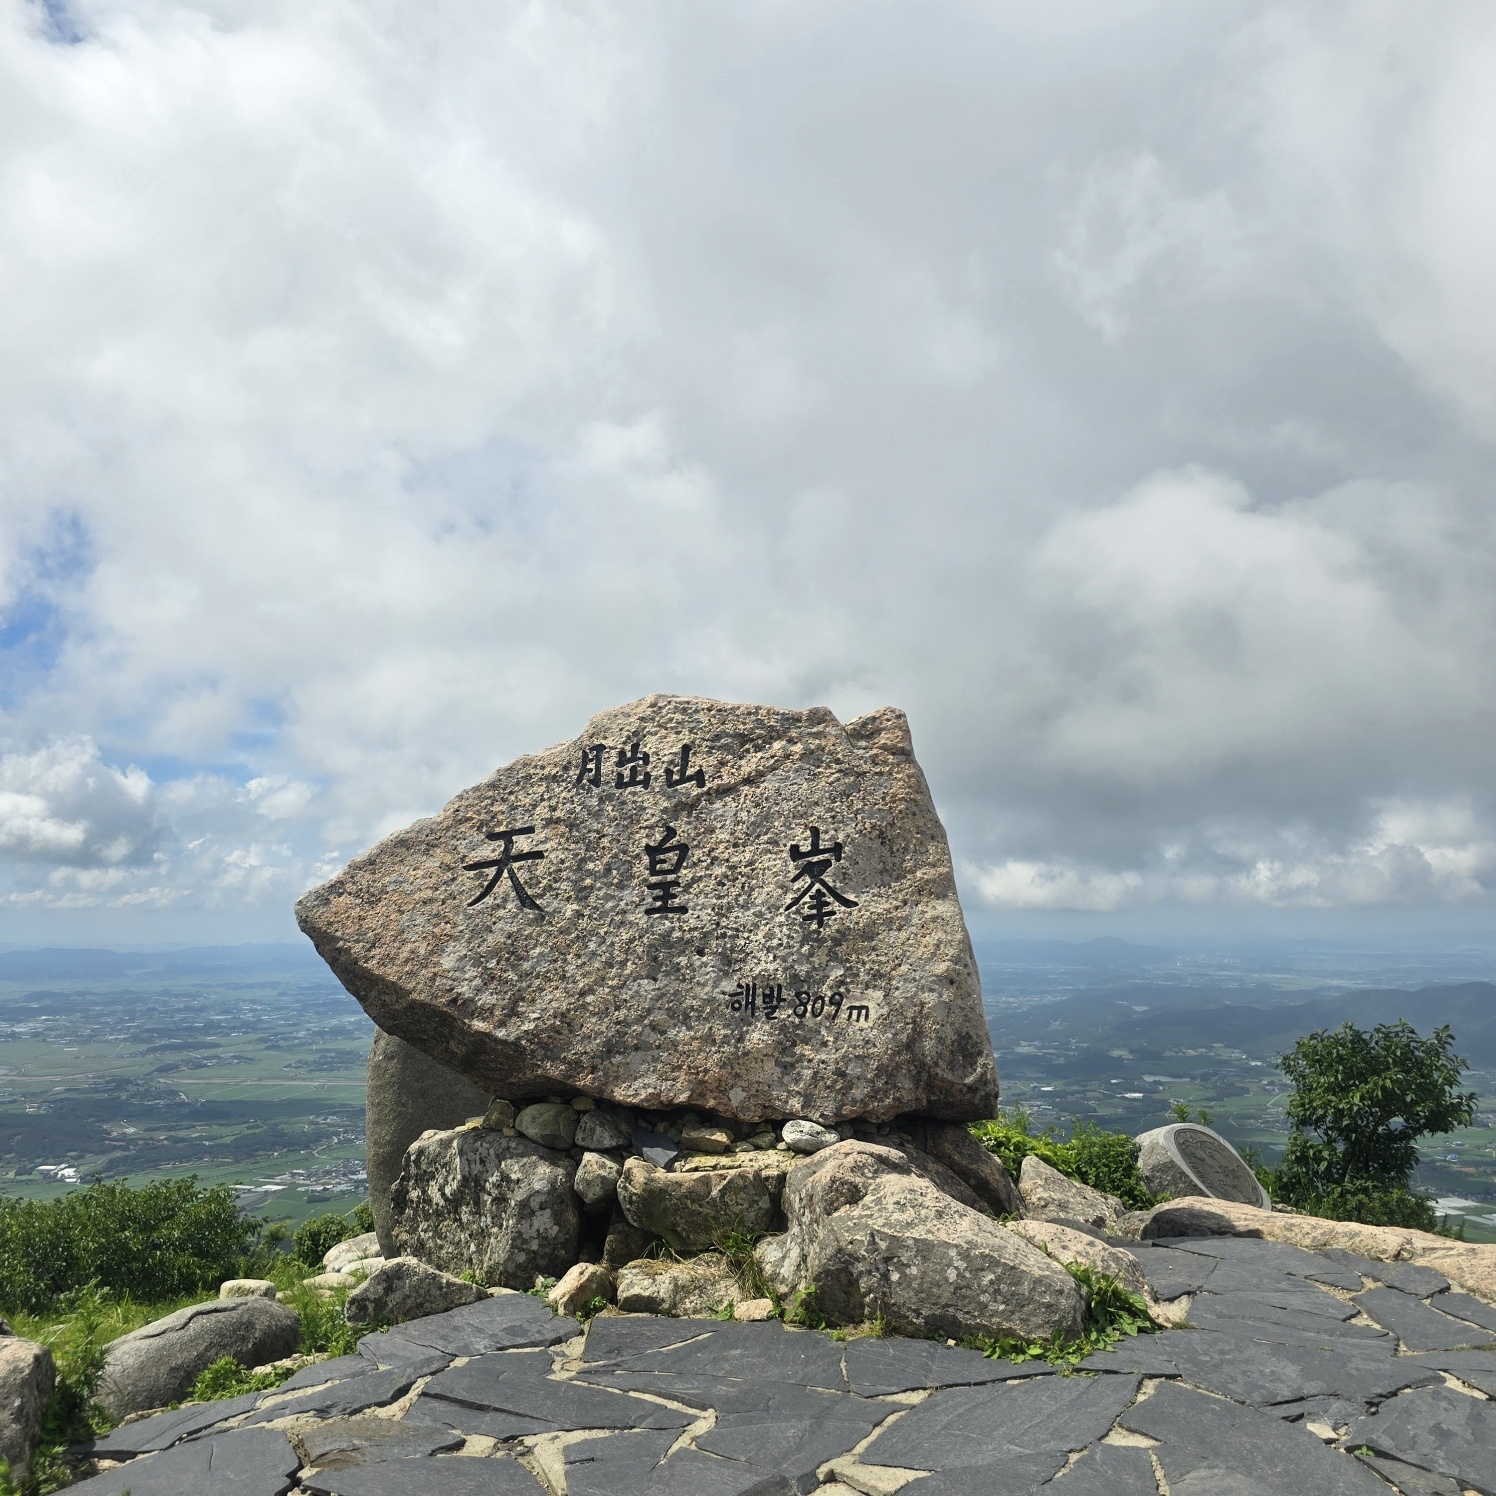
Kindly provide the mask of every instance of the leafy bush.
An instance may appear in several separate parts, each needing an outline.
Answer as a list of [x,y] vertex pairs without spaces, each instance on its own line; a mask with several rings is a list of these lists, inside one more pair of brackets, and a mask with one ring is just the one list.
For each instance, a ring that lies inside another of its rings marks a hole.
[[359,1234],[361,1230],[354,1213],[349,1215],[327,1214],[310,1218],[294,1231],[292,1253],[299,1261],[311,1267],[320,1267],[326,1253],[341,1242]]
[[58,1298],[88,1284],[142,1301],[161,1301],[204,1292],[234,1274],[261,1242],[262,1224],[239,1214],[234,1194],[224,1185],[203,1189],[191,1178],[156,1182],[137,1189],[121,1183],[96,1182],[53,1201],[0,1200],[0,1307],[42,1314],[53,1307]]
[[1411,1215],[1432,1223],[1433,1210],[1411,1193],[1410,1184],[1418,1159],[1417,1138],[1429,1133],[1444,1133],[1473,1120],[1477,1095],[1455,1089],[1467,1063],[1453,1052],[1454,1034],[1445,1026],[1424,1039],[1405,1020],[1364,1032],[1348,1022],[1334,1030],[1321,1030],[1300,1038],[1278,1065],[1295,1087],[1286,1109],[1293,1130],[1276,1177],[1279,1197],[1301,1209],[1322,1213],[1360,1209],[1404,1217],[1396,1221],[1373,1221],[1370,1216],[1334,1215],[1378,1224],[1412,1224]]
[[1353,1221],[1369,1225],[1390,1226],[1441,1233],[1442,1228],[1431,1201],[1404,1188],[1388,1189],[1363,1184],[1337,1187],[1324,1192],[1298,1196],[1291,1203],[1302,1213],[1327,1219]]
[[1017,1180],[1025,1157],[1036,1156],[1056,1170],[1091,1187],[1120,1198],[1129,1209],[1145,1210],[1158,1202],[1145,1187],[1137,1169],[1138,1146],[1127,1134],[1104,1131],[1089,1121],[1076,1120],[1070,1141],[1058,1138],[1052,1126],[1041,1133],[1032,1132],[1030,1114],[1018,1107],[994,1119],[972,1125],[971,1132],[1002,1162],[1007,1172]]
[[374,1231],[374,1223],[370,1201],[365,1200],[356,1205],[349,1217],[354,1227],[354,1234],[364,1234]]

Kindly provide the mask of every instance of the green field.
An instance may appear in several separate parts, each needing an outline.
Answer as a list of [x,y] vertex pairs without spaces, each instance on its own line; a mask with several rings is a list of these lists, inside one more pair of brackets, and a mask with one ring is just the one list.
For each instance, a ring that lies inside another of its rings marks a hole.
[[118,958],[118,971],[101,958],[89,967],[62,951],[15,974],[0,954],[0,1193],[49,1198],[92,1176],[135,1182],[194,1173],[202,1182],[243,1186],[246,1205],[271,1219],[297,1223],[311,1213],[347,1209],[365,1196],[363,1120],[365,1065],[373,1025],[310,950],[250,947],[209,960],[200,953]]

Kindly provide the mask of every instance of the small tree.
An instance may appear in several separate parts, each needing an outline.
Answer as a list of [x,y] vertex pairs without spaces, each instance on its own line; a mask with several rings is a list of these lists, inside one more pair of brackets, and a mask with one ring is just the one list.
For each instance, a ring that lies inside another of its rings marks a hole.
[[1382,1218],[1374,1223],[1432,1226],[1432,1209],[1409,1189],[1418,1158],[1417,1139],[1427,1134],[1445,1133],[1473,1120],[1477,1095],[1455,1089],[1468,1063],[1453,1053],[1454,1036],[1447,1026],[1424,1038],[1405,1020],[1364,1032],[1348,1022],[1334,1030],[1322,1030],[1299,1039],[1278,1064],[1295,1088],[1286,1110],[1293,1131],[1276,1178],[1278,1196],[1289,1203],[1324,1214],[1367,1219],[1368,1214]]

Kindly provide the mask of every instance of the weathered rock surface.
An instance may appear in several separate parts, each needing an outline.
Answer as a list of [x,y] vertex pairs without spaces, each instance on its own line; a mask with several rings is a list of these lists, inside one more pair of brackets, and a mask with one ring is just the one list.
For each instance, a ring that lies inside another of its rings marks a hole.
[[489,1091],[520,1100],[568,1089],[651,1110],[681,1105],[736,1119],[888,1117],[907,1112],[960,1120],[993,1115],[997,1077],[948,849],[901,712],[884,708],[843,727],[827,709],[796,711],[656,695],[595,716],[576,740],[518,760],[452,800],[439,815],[391,836],[297,904],[300,926],[376,1023]]
[[223,1299],[254,1297],[275,1300],[278,1292],[276,1285],[270,1280],[241,1278],[226,1280],[220,1284],[219,1297]]
[[1076,1221],[1109,1233],[1114,1232],[1127,1210],[1118,1198],[1093,1189],[1064,1175],[1034,1155],[1024,1158],[1019,1187],[1027,1215],[1034,1218],[1063,1222]]
[[469,1080],[391,1034],[376,1029],[368,1060],[366,1096],[366,1162],[369,1197],[379,1252],[387,1257],[399,1254],[389,1233],[389,1195],[402,1167],[406,1150],[426,1131],[451,1129],[487,1108],[489,1096]]
[[621,1312],[653,1314],[672,1317],[703,1317],[737,1305],[745,1297],[731,1268],[721,1253],[709,1252],[682,1262],[665,1259],[641,1259],[627,1264],[618,1270],[616,1280],[616,1305]]
[[910,1124],[912,1141],[923,1152],[952,1171],[999,1217],[1020,1217],[1025,1212],[1022,1196],[999,1159],[985,1148],[965,1126],[922,1120]]
[[577,1315],[596,1300],[611,1301],[615,1290],[615,1275],[611,1269],[600,1263],[578,1262],[547,1292],[546,1301],[561,1315]]
[[568,1105],[552,1103],[537,1103],[523,1108],[516,1116],[514,1126],[518,1132],[544,1147],[563,1152],[573,1146],[581,1114]]
[[1420,1231],[1329,1220],[1279,1212],[1203,1197],[1191,1197],[1164,1202],[1147,1214],[1141,1235],[1144,1240],[1184,1237],[1245,1236],[1289,1243],[1313,1252],[1344,1252],[1385,1263],[1408,1262],[1431,1268],[1487,1305],[1496,1305],[1496,1244],[1463,1243]]
[[0,1460],[8,1461],[17,1483],[28,1468],[37,1443],[44,1412],[54,1390],[56,1378],[53,1356],[46,1346],[7,1333],[0,1340]]
[[1047,1254],[1052,1260],[1063,1265],[1082,1264],[1115,1278],[1122,1287],[1148,1298],[1152,1296],[1138,1260],[1132,1253],[1100,1241],[1085,1233],[1051,1222],[1039,1220],[1020,1220],[1009,1223],[1007,1228]]
[[603,1153],[587,1152],[579,1162],[574,1181],[575,1192],[589,1210],[600,1209],[611,1204],[615,1197],[622,1166],[616,1158]]
[[411,1146],[390,1195],[390,1232],[396,1255],[410,1255],[453,1276],[468,1272],[489,1285],[528,1290],[537,1276],[560,1277],[576,1260],[581,1212],[572,1186],[576,1163],[523,1137],[510,1137],[479,1127],[428,1133]]
[[291,1309],[260,1297],[212,1301],[182,1309],[113,1341],[106,1347],[98,1401],[115,1417],[181,1400],[202,1371],[221,1357],[230,1356],[249,1369],[293,1354],[301,1340],[300,1320]]
[[345,1307],[345,1317],[350,1325],[360,1325],[384,1322],[393,1324],[441,1313],[489,1297],[484,1288],[431,1267],[411,1256],[389,1258],[367,1279],[349,1293]]
[[841,1140],[838,1133],[815,1122],[803,1119],[792,1119],[785,1122],[781,1133],[782,1139],[789,1149],[797,1153],[812,1154],[824,1148],[833,1146]]
[[1084,1303],[1076,1283],[1059,1264],[985,1215],[955,1201],[913,1172],[910,1161],[893,1149],[847,1141],[819,1153],[787,1175],[783,1203],[789,1226],[786,1234],[760,1242],[756,1255],[767,1277],[782,1297],[814,1284],[818,1309],[835,1321],[851,1324],[880,1318],[893,1333],[941,1338],[983,1335],[1046,1339],[1056,1332],[1076,1335],[1084,1317]]
[[359,1262],[379,1256],[377,1232],[364,1233],[336,1244],[325,1253],[321,1263],[326,1271],[349,1271]]
[[631,1147],[634,1126],[632,1117],[628,1112],[610,1108],[600,1107],[581,1115],[574,1140],[575,1145],[585,1150],[603,1152]]
[[1207,1196],[1270,1209],[1272,1201],[1244,1160],[1224,1137],[1205,1126],[1187,1123],[1176,1123],[1144,1132],[1135,1139],[1139,1146],[1138,1171],[1149,1192],[1166,1198]]
[[783,1169],[745,1166],[670,1174],[637,1157],[626,1160],[616,1188],[620,1207],[631,1224],[660,1238],[679,1251],[704,1251],[714,1246],[723,1231],[763,1232],[775,1225],[784,1176]]

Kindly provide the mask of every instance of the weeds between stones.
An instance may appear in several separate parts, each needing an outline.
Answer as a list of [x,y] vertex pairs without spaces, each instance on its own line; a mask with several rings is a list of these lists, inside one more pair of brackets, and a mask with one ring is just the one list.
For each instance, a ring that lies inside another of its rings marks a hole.
[[273,1390],[291,1375],[294,1368],[278,1368],[271,1371],[255,1373],[230,1356],[224,1356],[207,1367],[197,1378],[188,1396],[188,1401],[203,1402],[231,1398],[247,1393]]

